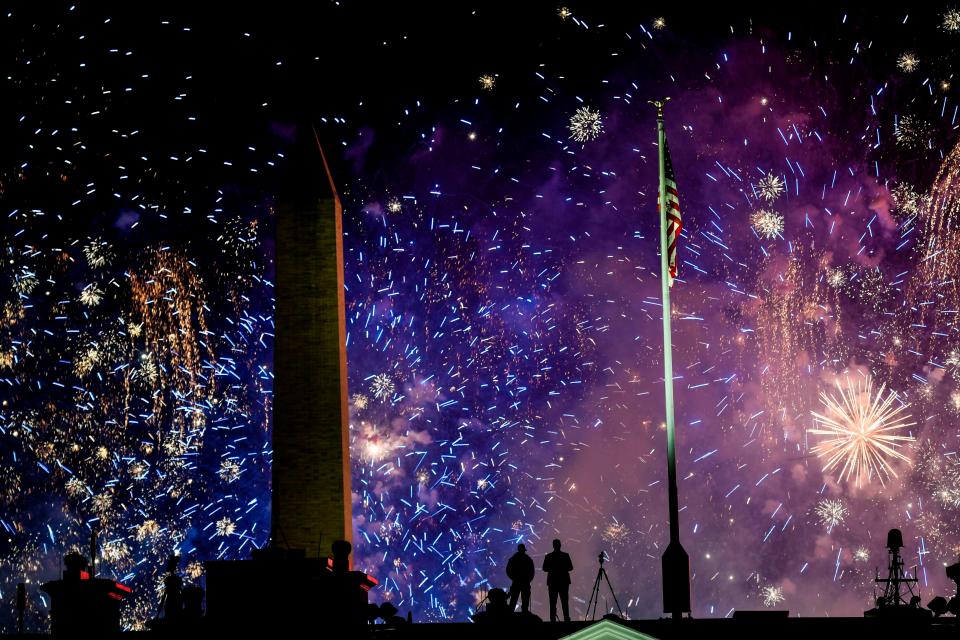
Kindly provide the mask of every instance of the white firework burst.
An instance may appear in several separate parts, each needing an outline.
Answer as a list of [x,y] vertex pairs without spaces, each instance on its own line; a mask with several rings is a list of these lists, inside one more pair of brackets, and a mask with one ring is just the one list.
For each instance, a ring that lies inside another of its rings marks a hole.
[[489,91],[493,90],[495,86],[496,82],[494,76],[488,74],[484,74],[478,79],[482,89]]
[[100,353],[98,349],[91,347],[78,357],[74,363],[74,370],[77,376],[82,378],[91,373],[100,360]]
[[133,373],[133,377],[143,380],[151,384],[156,383],[159,377],[159,370],[152,357],[145,353],[140,359],[140,365]]
[[160,528],[158,523],[152,519],[148,519],[136,528],[135,533],[135,537],[137,541],[142,541],[156,536],[159,532]]
[[[905,182],[900,182],[890,191],[895,207],[902,216],[912,216],[920,214],[928,208],[929,202],[929,196],[922,196],[915,191],[912,186]],[[899,138],[900,126],[903,121],[902,117],[897,123],[895,130],[895,136]],[[904,116],[904,118],[910,118],[910,116]]]
[[922,148],[930,137],[932,132],[930,127],[925,121],[914,115],[907,114],[897,119],[894,128],[894,136],[898,145],[907,148]]
[[83,252],[90,267],[97,268],[101,268],[109,265],[113,257],[112,252],[107,242],[96,238],[83,247]]
[[954,9],[950,9],[943,15],[942,30],[952,33],[960,32],[960,11]]
[[581,143],[585,143],[595,139],[603,132],[603,124],[601,114],[597,111],[593,111],[588,107],[580,107],[570,119],[569,129],[571,132],[570,138]]
[[241,473],[241,469],[239,465],[236,461],[230,459],[226,459],[221,462],[219,473],[220,478],[229,484],[239,479]]
[[773,585],[768,585],[763,588],[761,592],[763,603],[765,607],[773,607],[785,600],[782,587]]
[[372,380],[370,386],[370,392],[377,398],[382,401],[387,401],[393,396],[396,390],[395,383],[389,375],[385,374],[377,374]]
[[895,404],[898,400],[897,394],[891,390],[885,397],[883,384],[874,395],[872,377],[854,382],[848,377],[844,386],[838,380],[835,384],[838,396],[821,392],[820,399],[826,413],[811,412],[818,427],[810,430],[809,434],[827,436],[811,449],[824,462],[823,469],[826,473],[839,467],[839,481],[854,479],[857,487],[876,476],[882,485],[887,477],[898,477],[889,460],[910,461],[898,448],[903,443],[913,441],[913,437],[896,434],[901,430],[915,424],[905,412],[909,405],[905,403]]
[[898,57],[897,64],[898,68],[905,73],[910,73],[916,70],[919,64],[919,60],[913,52],[905,52]]
[[133,461],[128,467],[128,474],[136,480],[142,480],[146,478],[149,468],[145,462],[141,461]]
[[870,556],[870,552],[866,547],[861,545],[855,551],[853,556],[855,561],[863,563],[869,561]]
[[840,268],[828,269],[827,281],[830,286],[834,288],[841,288],[847,281],[846,273]]
[[128,545],[122,540],[113,540],[104,544],[101,550],[102,557],[109,562],[116,563],[124,561],[130,557],[130,550]]
[[190,579],[195,581],[204,575],[204,569],[203,565],[200,561],[194,560],[187,564],[185,571],[185,575]]
[[614,518],[611,522],[606,525],[601,533],[601,538],[606,542],[614,546],[625,544],[630,534],[630,529],[623,523]]
[[91,283],[85,287],[81,292],[79,299],[82,304],[90,307],[97,306],[103,300],[104,291],[95,284]]
[[27,295],[31,293],[38,283],[38,280],[35,274],[23,268],[14,278],[14,289],[19,293]]
[[785,190],[785,185],[780,176],[769,173],[757,183],[756,188],[759,195],[769,203],[771,203],[781,196]]
[[222,537],[233,535],[236,529],[236,524],[227,516],[216,522],[216,528],[215,535]]
[[754,212],[751,216],[750,222],[753,227],[760,236],[769,239],[774,239],[781,235],[784,229],[784,219],[782,215],[777,212],[772,210],[761,209]]
[[362,410],[367,408],[369,404],[369,397],[363,394],[357,393],[351,396],[351,402],[354,408],[358,410]]
[[843,522],[849,511],[840,499],[825,499],[820,501],[814,511],[822,523],[829,531]]
[[561,19],[565,20],[572,16],[572,12],[569,8],[565,6],[561,6],[558,10],[558,14]]
[[78,497],[87,493],[87,488],[85,483],[74,475],[66,482],[66,492],[72,497]]
[[388,201],[387,208],[390,213],[399,213],[402,209],[402,204],[398,198],[393,197]]

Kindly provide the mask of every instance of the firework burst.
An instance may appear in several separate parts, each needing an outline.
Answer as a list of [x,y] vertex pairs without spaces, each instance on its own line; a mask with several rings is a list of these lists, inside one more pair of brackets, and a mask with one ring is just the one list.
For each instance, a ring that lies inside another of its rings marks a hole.
[[481,87],[484,90],[490,91],[494,89],[496,82],[494,76],[487,74],[480,76],[478,80]]
[[224,517],[216,522],[215,536],[226,537],[234,534],[236,529],[236,525],[233,520],[228,517]]
[[95,284],[88,284],[81,292],[79,299],[81,303],[87,306],[92,307],[99,305],[103,298],[105,292]]
[[824,499],[819,502],[815,509],[815,512],[823,526],[830,530],[843,522],[848,513],[848,510],[841,500],[835,499]]
[[946,12],[943,16],[941,25],[943,30],[952,33],[960,32],[960,10],[952,9]]
[[358,410],[362,410],[367,408],[369,404],[369,397],[363,394],[357,393],[351,396],[351,403],[354,409]]
[[846,273],[841,269],[837,268],[838,269],[829,269],[827,275],[827,281],[830,286],[834,288],[841,288],[847,281]]
[[393,396],[396,390],[395,383],[389,375],[385,374],[380,374],[373,377],[370,386],[370,392],[378,399],[382,401],[387,401]]
[[761,209],[754,212],[751,216],[750,222],[753,227],[760,236],[769,239],[774,239],[781,235],[784,229],[784,219],[782,215],[772,210]]
[[603,123],[601,115],[598,111],[593,111],[588,107],[580,107],[570,119],[569,129],[571,133],[570,138],[581,143],[585,143],[595,139],[603,132]]
[[808,433],[827,437],[811,449],[824,463],[823,470],[827,472],[839,467],[839,479],[843,481],[853,478],[857,487],[876,476],[882,485],[887,477],[898,475],[889,460],[900,460],[909,462],[909,458],[898,450],[901,443],[913,441],[913,437],[896,434],[901,430],[915,424],[905,412],[909,405],[904,403],[896,404],[898,395],[891,390],[884,398],[884,384],[874,394],[872,378],[868,377],[865,382],[846,379],[846,384],[835,383],[837,395],[821,392],[820,399],[825,409],[825,413],[811,412],[819,428],[811,429]]
[[756,188],[758,195],[769,203],[773,202],[783,194],[785,190],[785,185],[782,177],[769,173],[757,183]]
[[229,484],[239,479],[241,472],[240,465],[234,460],[230,459],[226,459],[221,462],[219,473],[220,478]]
[[774,607],[785,600],[782,587],[773,585],[768,585],[763,588],[761,592],[763,603],[765,607]]
[[919,64],[919,60],[913,52],[905,52],[898,57],[897,64],[898,68],[905,73],[911,73],[916,70]]

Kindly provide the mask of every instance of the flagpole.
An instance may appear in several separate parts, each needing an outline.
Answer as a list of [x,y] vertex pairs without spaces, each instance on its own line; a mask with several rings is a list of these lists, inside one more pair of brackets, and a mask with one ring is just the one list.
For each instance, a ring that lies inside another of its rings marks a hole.
[[651,102],[657,109],[659,176],[659,204],[661,259],[661,272],[665,405],[667,440],[667,458],[670,540],[662,559],[664,611],[671,614],[674,619],[682,618],[682,612],[690,612],[689,558],[680,542],[677,474],[676,465],[672,354],[672,338],[671,323],[669,250],[667,227],[667,200],[665,170],[665,137],[663,113],[666,100]]

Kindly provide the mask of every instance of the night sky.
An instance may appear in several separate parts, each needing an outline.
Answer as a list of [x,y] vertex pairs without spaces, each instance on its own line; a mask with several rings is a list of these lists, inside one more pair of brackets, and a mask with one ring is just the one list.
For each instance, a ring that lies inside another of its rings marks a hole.
[[[0,344],[0,601],[12,602],[14,584],[26,575],[33,584],[56,576],[59,556],[99,529],[103,572],[131,583],[139,593],[124,622],[135,627],[153,614],[164,557],[177,549],[190,578],[202,581],[201,560],[245,557],[268,539],[273,319],[273,198],[292,139],[313,124],[332,162],[344,206],[355,562],[381,581],[374,595],[423,620],[465,620],[489,587],[506,586],[505,561],[521,541],[539,561],[557,536],[574,558],[573,610],[582,613],[602,549],[610,554],[609,575],[631,618],[660,615],[660,556],[667,539],[655,112],[646,100],[670,96],[665,121],[684,214],[672,311],[682,539],[692,561],[694,617],[726,616],[736,609],[778,607],[804,615],[859,615],[872,604],[874,569],[885,566],[885,531],[903,529],[907,565],[918,565],[923,601],[954,591],[942,571],[960,552],[960,478],[955,421],[960,414],[960,263],[956,64],[960,16],[951,6],[870,10],[825,5],[663,13],[585,3],[497,3],[470,5],[319,3],[308,10],[283,5],[195,14],[185,8],[107,10],[100,4],[5,10],[0,29],[5,100],[0,105],[0,223],[5,237]],[[849,467],[850,427],[869,429],[860,470]],[[541,576],[534,583],[534,612],[546,614],[546,587]],[[31,587],[32,625],[41,626],[46,605]],[[571,125],[584,117],[600,126],[582,131]]]

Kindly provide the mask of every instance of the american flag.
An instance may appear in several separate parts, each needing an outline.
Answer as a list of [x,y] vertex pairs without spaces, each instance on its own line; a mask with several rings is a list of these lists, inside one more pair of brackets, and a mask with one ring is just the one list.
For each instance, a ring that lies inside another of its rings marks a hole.
[[[669,271],[669,285],[673,287],[673,281],[677,274],[676,254],[678,241],[682,228],[681,214],[675,177],[670,157],[668,145],[664,137],[665,192],[668,205],[666,214],[667,226],[668,259]],[[659,192],[658,193],[658,212],[660,211]]]

